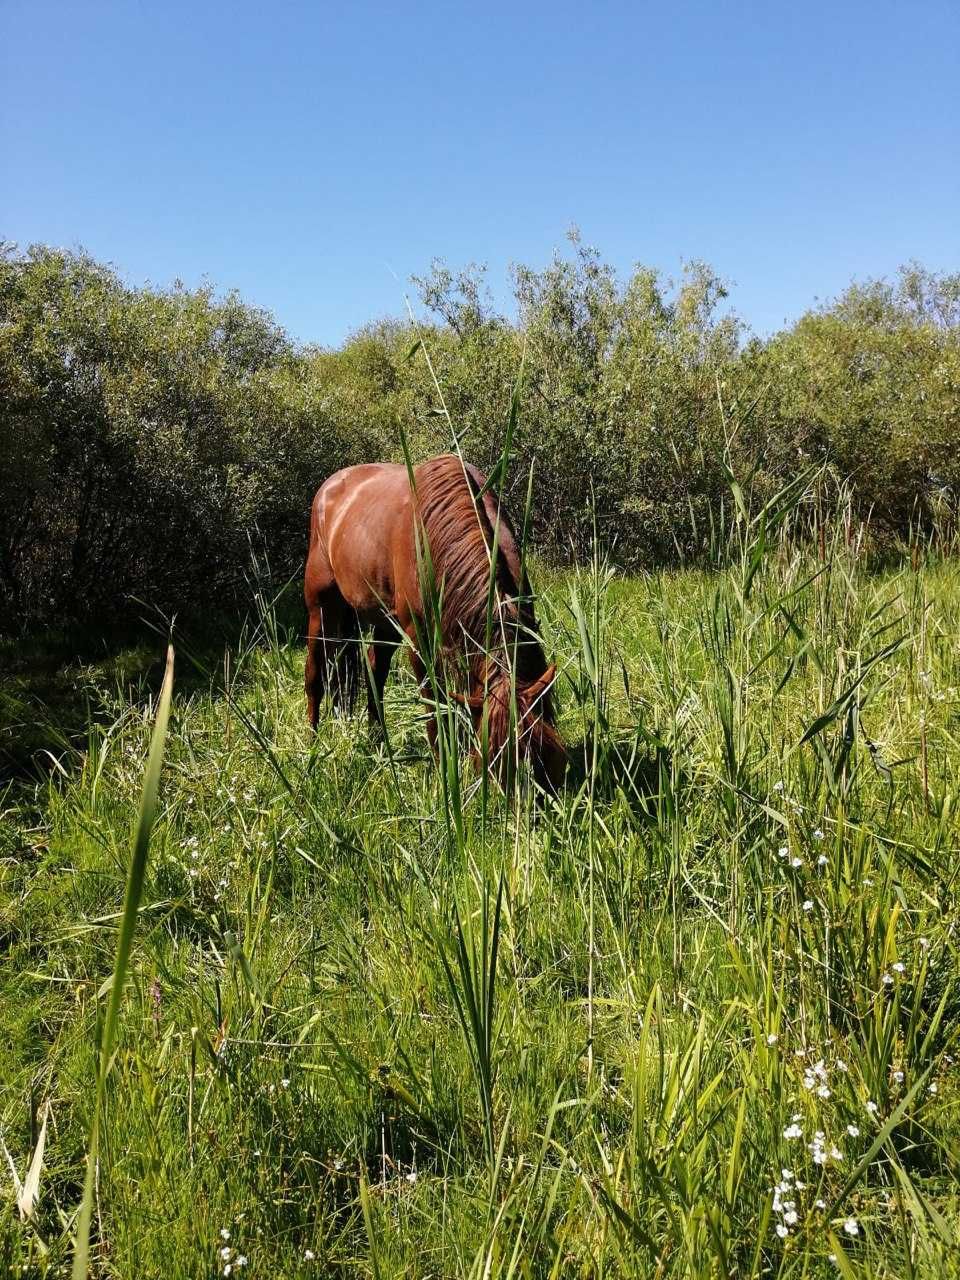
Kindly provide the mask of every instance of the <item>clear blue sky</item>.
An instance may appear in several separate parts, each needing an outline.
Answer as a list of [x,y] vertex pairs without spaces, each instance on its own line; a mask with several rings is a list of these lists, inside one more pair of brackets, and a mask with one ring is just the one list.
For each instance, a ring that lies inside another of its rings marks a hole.
[[734,307],[760,332],[770,331],[858,277],[888,274],[913,256],[938,270],[960,268],[960,0],[767,3],[359,3],[133,0],[123,2],[0,0],[0,236],[84,248],[135,283],[209,280],[271,310],[295,338],[332,344],[372,317],[402,313],[408,278],[439,255],[454,265],[486,261],[497,302],[507,306],[509,262],[545,263],[572,223],[622,271],[640,261],[676,275],[683,258],[702,257],[734,284]]

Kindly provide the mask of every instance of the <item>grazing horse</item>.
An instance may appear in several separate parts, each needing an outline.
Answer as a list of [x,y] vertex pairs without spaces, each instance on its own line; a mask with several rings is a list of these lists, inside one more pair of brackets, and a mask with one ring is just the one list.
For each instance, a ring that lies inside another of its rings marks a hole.
[[[337,709],[351,710],[361,674],[360,630],[373,629],[369,650],[368,709],[371,724],[382,723],[382,696],[391,661],[405,635],[410,642],[410,662],[426,699],[429,693],[423,639],[439,621],[439,664],[446,680],[460,689],[452,695],[470,710],[475,733],[480,734],[486,714],[488,758],[504,783],[510,781],[513,737],[541,785],[558,786],[566,769],[566,752],[555,728],[551,688],[557,670],[544,659],[530,592],[513,531],[482,474],[455,455],[439,455],[411,469],[399,464],[356,465],[337,472],[324,483],[313,500],[304,590],[309,618],[305,683],[309,723],[316,728],[321,700],[329,692]],[[432,746],[436,746],[436,721],[432,716],[427,725]]]

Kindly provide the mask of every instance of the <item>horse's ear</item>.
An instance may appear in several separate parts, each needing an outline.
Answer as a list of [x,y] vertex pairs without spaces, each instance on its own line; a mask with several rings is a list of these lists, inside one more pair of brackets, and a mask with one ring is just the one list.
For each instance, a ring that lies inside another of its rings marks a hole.
[[552,663],[529,687],[528,692],[528,696],[531,701],[543,695],[556,678],[556,664]]

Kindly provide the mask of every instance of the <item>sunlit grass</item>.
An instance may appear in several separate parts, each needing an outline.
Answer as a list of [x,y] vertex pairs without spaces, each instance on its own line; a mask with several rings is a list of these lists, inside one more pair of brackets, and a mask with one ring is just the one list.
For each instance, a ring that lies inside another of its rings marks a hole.
[[[868,577],[840,544],[824,564],[781,543],[760,548],[754,525],[729,570],[620,578],[602,568],[538,576],[547,652],[558,660],[561,725],[574,762],[561,798],[484,796],[466,768],[454,787],[428,754],[414,682],[404,673],[387,687],[388,744],[371,742],[362,720],[327,717],[314,744],[304,729],[301,645],[263,605],[257,624],[201,691],[175,693],[157,811],[111,1070],[104,1077],[98,1164],[92,1190],[90,1274],[106,1276],[320,1275],[423,1276],[934,1276],[956,1274],[958,1207],[957,781],[960,776],[960,566],[949,562]],[[112,970],[155,706],[100,672],[91,679],[111,714],[36,797],[19,788],[0,803],[0,1127],[21,1180],[50,1105],[34,1214],[21,1222],[14,1180],[0,1174],[0,1273],[69,1271],[98,1076],[96,1031]]]

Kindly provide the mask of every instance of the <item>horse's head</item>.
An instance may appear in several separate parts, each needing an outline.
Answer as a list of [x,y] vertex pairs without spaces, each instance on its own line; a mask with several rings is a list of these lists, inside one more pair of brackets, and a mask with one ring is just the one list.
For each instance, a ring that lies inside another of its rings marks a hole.
[[[489,765],[508,789],[511,781],[516,746],[520,757],[528,761],[538,784],[548,790],[557,790],[563,781],[568,763],[567,752],[555,727],[551,688],[556,676],[556,666],[552,663],[540,676],[528,681],[517,680],[513,687],[509,673],[501,668],[486,680],[486,695],[481,681],[479,687],[460,699],[470,711],[476,734],[481,737],[486,707],[488,755]],[[510,706],[515,696],[516,720],[512,719]]]

